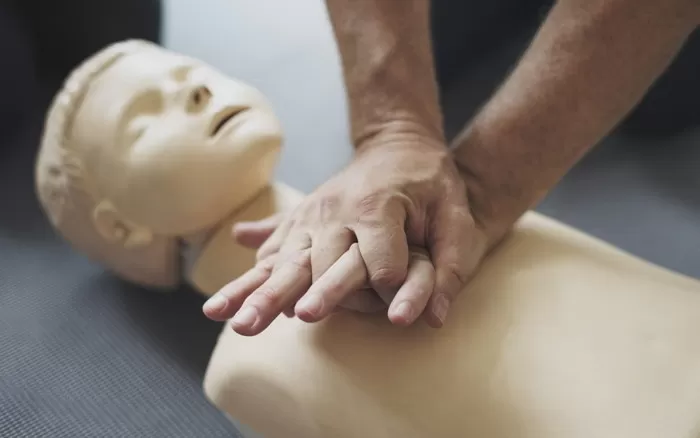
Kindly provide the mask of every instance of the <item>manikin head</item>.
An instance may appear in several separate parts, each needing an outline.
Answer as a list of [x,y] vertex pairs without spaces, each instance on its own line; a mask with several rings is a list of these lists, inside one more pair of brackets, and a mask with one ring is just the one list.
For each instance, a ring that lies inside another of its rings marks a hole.
[[200,61],[171,52],[149,42],[130,40],[109,46],[88,59],[73,71],[54,100],[46,118],[43,139],[37,159],[36,180],[38,197],[53,226],[78,250],[130,281],[153,286],[172,286],[180,281],[178,244],[182,238],[210,229],[254,197],[270,182],[282,142],[280,125],[265,97],[253,87],[230,78]]

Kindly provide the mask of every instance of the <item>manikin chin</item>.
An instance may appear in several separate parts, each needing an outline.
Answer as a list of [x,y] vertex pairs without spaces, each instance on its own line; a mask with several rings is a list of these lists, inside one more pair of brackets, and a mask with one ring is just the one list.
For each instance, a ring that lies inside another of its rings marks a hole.
[[53,101],[47,117],[36,169],[37,195],[52,225],[74,248],[126,280],[149,287],[173,288],[184,280],[205,295],[210,295],[252,266],[255,259],[254,251],[237,244],[231,236],[232,224],[238,221],[256,219],[293,207],[302,194],[271,181],[283,140],[280,124],[265,97],[250,85],[233,79],[197,60],[167,50],[147,42],[134,40],[110,45],[86,60],[73,71]]

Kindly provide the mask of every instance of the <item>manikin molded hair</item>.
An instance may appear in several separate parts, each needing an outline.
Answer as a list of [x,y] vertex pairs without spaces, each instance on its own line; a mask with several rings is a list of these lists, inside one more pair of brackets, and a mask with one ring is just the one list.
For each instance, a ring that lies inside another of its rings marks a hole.
[[179,252],[177,238],[156,235],[150,245],[134,248],[126,248],[120,243],[107,242],[96,230],[92,218],[96,205],[101,201],[100,194],[96,192],[89,170],[83,164],[82,156],[95,144],[80,144],[71,137],[72,126],[79,108],[95,79],[120,59],[135,53],[151,50],[166,50],[148,41],[136,40],[126,40],[107,46],[84,61],[72,71],[51,103],[46,117],[35,170],[35,184],[39,202],[51,225],[75,250],[113,272],[124,280],[150,287],[176,287],[180,282]]

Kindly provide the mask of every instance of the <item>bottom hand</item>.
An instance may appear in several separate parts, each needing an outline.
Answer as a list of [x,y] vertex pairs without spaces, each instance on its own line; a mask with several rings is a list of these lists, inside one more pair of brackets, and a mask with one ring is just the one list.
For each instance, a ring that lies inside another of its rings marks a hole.
[[[389,304],[388,315],[393,324],[408,325],[417,319],[432,293],[435,279],[435,271],[426,252],[412,248],[406,281],[389,303],[384,303],[368,285],[368,274],[357,244],[353,244],[315,283],[311,283],[310,263],[307,250],[305,259],[279,264],[288,267],[274,270],[276,255],[261,261],[252,269],[226,286],[206,303],[204,309],[206,316],[216,320],[225,320],[233,317],[231,323],[234,330],[245,335],[254,335],[265,329],[281,311],[290,316],[295,315],[307,322],[315,322],[321,320],[339,308],[363,312],[376,312],[387,308]],[[259,247],[277,226],[280,217],[272,217],[262,221],[242,224],[234,229],[234,237],[242,244],[252,247]]]
[[[357,244],[353,244],[315,283],[311,283],[310,265],[308,261],[298,260],[280,264],[278,269],[273,269],[273,259],[262,260],[252,269],[226,286],[206,303],[204,309],[207,316],[216,320],[225,320],[230,318],[233,329],[243,335],[251,336],[262,332],[281,312],[293,308],[293,313],[305,322],[317,322],[331,314],[338,306],[357,307],[364,311],[371,309],[375,312],[387,306],[367,288],[368,281],[367,272]],[[414,322],[432,294],[435,276],[435,271],[427,255],[421,251],[412,251],[407,279],[394,298],[388,312],[390,320],[395,324],[408,325]]]
[[[277,214],[258,221],[237,223],[233,229],[233,236],[237,242],[251,249],[259,249],[262,244],[267,240],[281,223],[283,218],[281,214]],[[359,289],[347,296],[338,304],[338,308],[334,311],[347,310],[365,313],[374,313],[386,309],[390,302],[386,300],[382,301],[375,291],[367,286],[363,289]],[[294,308],[293,306],[283,311],[287,316],[291,317],[295,316]],[[354,268],[358,270],[362,267],[358,265]]]

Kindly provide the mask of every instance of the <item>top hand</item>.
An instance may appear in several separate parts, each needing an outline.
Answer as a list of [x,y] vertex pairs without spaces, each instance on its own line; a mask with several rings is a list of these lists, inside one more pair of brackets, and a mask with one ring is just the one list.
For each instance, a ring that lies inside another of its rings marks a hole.
[[[426,321],[436,328],[443,324],[451,301],[458,294],[485,251],[486,243],[469,210],[464,185],[448,150],[443,144],[416,135],[391,133],[377,136],[362,148],[348,167],[313,192],[291,214],[287,215],[258,251],[259,265],[221,290],[216,298],[205,305],[205,312],[211,319],[227,319],[233,316],[232,325],[241,334],[254,335],[265,329],[279,313],[294,307],[294,313],[305,321],[319,321],[361,289],[370,286],[387,303],[391,303],[388,314],[393,323],[410,324],[425,312]],[[409,252],[409,245],[428,249],[426,254],[418,251]]]

